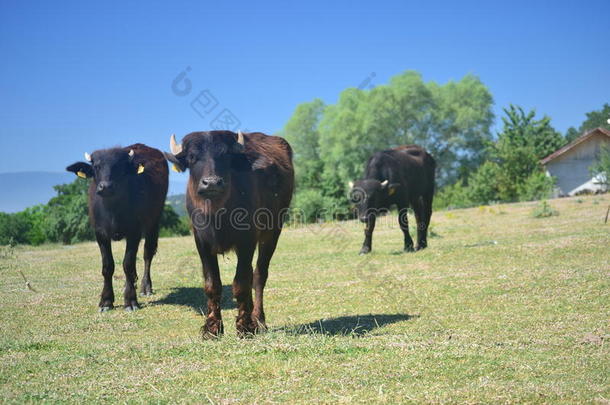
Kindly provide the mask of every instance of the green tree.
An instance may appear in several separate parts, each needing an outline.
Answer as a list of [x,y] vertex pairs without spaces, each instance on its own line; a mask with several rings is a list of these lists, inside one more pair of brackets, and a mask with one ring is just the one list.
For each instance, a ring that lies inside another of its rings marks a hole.
[[27,208],[23,211],[16,214],[20,216],[28,223],[28,230],[26,234],[27,244],[39,245],[45,242],[47,238],[45,229],[46,227],[46,217],[45,210],[46,206],[42,204]]
[[26,218],[16,213],[11,214],[0,212],[0,245],[17,244],[25,244],[29,243],[27,235],[31,227]]
[[181,236],[188,235],[190,231],[190,226],[188,216],[184,217],[180,217],[170,204],[165,203],[161,216],[159,225],[160,227],[160,236],[172,236],[176,235]]
[[437,160],[439,169],[438,182],[441,186],[453,182],[459,177],[468,173],[484,159],[485,145],[491,140],[490,127],[493,121],[492,105],[493,100],[487,88],[474,76],[468,75],[458,82],[450,82],[442,86],[432,82],[425,83],[417,72],[409,71],[392,78],[388,85],[379,86],[369,91],[350,88],[341,93],[338,103],[327,107],[319,126],[320,134],[320,155],[324,164],[323,183],[325,187],[330,186],[327,195],[343,194],[347,182],[362,175],[364,163],[373,152],[403,144],[417,143],[430,151]]
[[471,199],[469,190],[464,181],[461,179],[455,183],[444,187],[438,191],[433,200],[433,209],[447,209],[466,208],[475,205]]
[[297,189],[303,189],[318,186],[320,183],[323,165],[319,153],[319,133],[318,126],[325,108],[324,104],[321,99],[316,99],[311,102],[300,104],[295,110],[292,116],[283,129],[282,134],[291,145],[293,149]]
[[499,199],[498,179],[501,174],[501,168],[497,163],[490,161],[485,161],[474,173],[469,179],[468,189],[467,193],[468,197],[468,201],[474,205],[479,204],[488,204]]
[[329,197],[325,197],[320,190],[315,189],[305,189],[296,194],[292,205],[293,211],[292,210],[293,221],[302,222],[313,222],[319,219],[330,220],[335,213],[334,200]]
[[504,109],[506,116],[502,118],[504,125],[496,143],[492,145],[490,149],[492,158],[497,162],[501,169],[498,179],[498,195],[500,200],[507,201],[514,201],[519,199],[519,188],[533,172],[541,170],[539,160],[550,154],[563,145],[563,137],[550,125],[550,118],[546,116],[537,120],[535,110],[525,113],[521,107],[510,105],[508,109]]
[[487,88],[476,76],[468,75],[460,80],[442,85],[431,82],[424,82],[420,74],[413,71],[407,71],[392,78],[387,85],[381,85],[369,90],[350,88],[342,91],[336,104],[326,106],[319,100],[299,105],[283,130],[283,134],[293,147],[297,182],[297,197],[303,190],[316,189],[318,193],[310,193],[294,200],[308,206],[327,206],[329,197],[338,208],[347,208],[346,190],[348,182],[362,176],[365,163],[374,152],[405,144],[418,144],[430,151],[438,163],[437,185],[441,186],[454,183],[459,178],[466,179],[486,158],[487,145],[492,141],[490,130],[494,117],[492,111],[493,99]]
[[604,128],[610,130],[610,123],[607,122],[610,117],[610,104],[605,103],[601,110],[596,110],[586,113],[586,120],[582,123],[578,129],[571,127],[568,129],[565,137],[567,142],[571,142],[580,136],[587,132],[591,130],[599,127]]
[[40,245],[46,241],[45,228],[45,222],[44,205],[39,205],[28,208],[23,211],[11,214],[4,213],[0,213],[0,245],[5,245],[10,243]]
[[363,128],[366,119],[363,112],[366,101],[367,93],[358,89],[347,89],[340,94],[338,104],[327,107],[320,124],[320,156],[323,162],[323,184],[326,195],[339,198],[343,195],[347,182],[362,172],[363,163],[373,150],[380,148],[379,138],[376,133],[366,134]]
[[60,242],[66,244],[87,240],[94,240],[94,234],[88,219],[88,200],[87,193],[89,185],[89,181],[84,179],[77,178],[72,183],[54,186],[54,188],[57,192],[57,196],[52,198],[48,203],[44,211],[45,217],[45,229],[46,239],[51,242]]
[[536,170],[528,176],[523,183],[519,184],[517,188],[517,193],[519,197],[519,200],[524,201],[543,200],[551,197],[555,184],[556,179],[548,176],[541,170]]
[[494,120],[494,115],[492,111],[493,99],[487,87],[474,75],[467,75],[458,82],[451,81],[442,86],[432,83],[427,84],[435,100],[431,125],[416,135],[416,142],[427,148],[436,158],[440,162],[439,169],[439,186],[452,183],[459,178],[467,178],[480,165],[484,162],[487,156],[485,152],[487,147],[492,140],[490,128]]

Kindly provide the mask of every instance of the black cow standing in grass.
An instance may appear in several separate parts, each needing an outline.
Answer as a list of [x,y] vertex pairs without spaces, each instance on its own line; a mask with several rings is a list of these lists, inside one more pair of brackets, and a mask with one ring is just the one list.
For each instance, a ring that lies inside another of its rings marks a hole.
[[[236,328],[240,335],[249,334],[265,328],[265,315],[263,307],[263,292],[268,275],[268,268],[282,229],[283,220],[291,201],[294,184],[294,176],[291,147],[283,138],[257,133],[242,134],[229,131],[212,131],[208,132],[193,132],[184,137],[181,144],[177,144],[174,135],[170,139],[171,153],[166,153],[167,158],[179,172],[188,169],[190,173],[186,195],[186,204],[193,226],[194,237],[202,264],[207,302],[207,317],[202,332],[204,338],[219,336],[223,331],[220,302],[222,290],[217,255],[235,249],[237,256],[237,266],[233,284],[233,293],[238,305]],[[258,255],[255,272],[252,267],[253,255],[258,246]],[[252,290],[254,286],[255,298],[253,303]]]
[[160,218],[164,205],[168,187],[168,168],[167,163],[161,151],[142,144],[136,144],[122,148],[114,148],[95,151],[90,155],[86,152],[85,157],[88,162],[76,162],[65,169],[84,178],[92,178],[88,191],[90,224],[93,226],[102,258],[102,273],[104,277],[104,284],[99,305],[100,311],[113,309],[114,297],[112,282],[114,263],[111,247],[111,240],[126,239],[126,247],[123,265],[125,275],[124,308],[129,311],[138,309],[135,285],[137,280],[136,267],[136,257],[142,235],[145,239],[144,252],[144,273],[141,284],[141,295],[152,295],[152,284],[150,276],[151,262],[157,248]]
[[399,225],[404,234],[404,251],[410,252],[415,250],[413,241],[409,233],[407,215],[407,210],[410,206],[414,211],[417,223],[417,237],[418,241],[417,250],[427,248],[427,233],[432,211],[436,163],[432,156],[424,149],[416,145],[408,145],[377,152],[370,157],[366,165],[364,179],[350,183],[352,202],[356,204],[359,219],[366,224],[364,242],[359,254],[365,254],[370,252],[372,248],[372,237],[377,215],[383,211],[387,212],[392,205],[396,205],[399,212]]

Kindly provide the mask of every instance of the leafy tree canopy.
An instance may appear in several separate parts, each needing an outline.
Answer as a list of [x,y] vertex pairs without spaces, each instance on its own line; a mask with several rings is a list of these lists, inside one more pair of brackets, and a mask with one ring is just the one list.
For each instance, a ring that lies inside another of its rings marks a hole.
[[309,188],[319,184],[321,179],[322,163],[320,159],[318,139],[319,141],[319,136],[318,125],[325,108],[324,104],[321,99],[316,99],[311,102],[300,104],[295,111],[283,130],[283,136],[286,138],[293,148],[297,188]]
[[605,103],[601,110],[596,110],[586,113],[586,120],[582,123],[578,129],[571,127],[568,130],[566,134],[566,141],[570,142],[574,140],[583,134],[593,129],[600,127],[610,130],[610,123],[608,123],[608,119],[610,119],[610,104]]
[[[367,159],[373,152],[405,144],[418,144],[429,150],[439,162],[439,184],[451,183],[484,161],[485,146],[491,139],[490,128],[494,117],[491,109],[493,102],[490,92],[478,78],[472,75],[467,75],[459,81],[442,85],[432,82],[424,82],[420,74],[409,71],[392,78],[389,84],[376,87],[371,90],[347,89],[341,93],[337,103],[324,108],[320,100],[300,105],[284,129],[285,135],[295,148],[304,146],[295,157],[296,167],[315,166],[299,176],[309,179],[314,178],[312,183],[302,179],[301,184],[322,184],[326,187],[325,194],[333,196],[337,193],[344,193],[345,183],[362,175],[364,165]],[[310,173],[321,174],[321,180]]]

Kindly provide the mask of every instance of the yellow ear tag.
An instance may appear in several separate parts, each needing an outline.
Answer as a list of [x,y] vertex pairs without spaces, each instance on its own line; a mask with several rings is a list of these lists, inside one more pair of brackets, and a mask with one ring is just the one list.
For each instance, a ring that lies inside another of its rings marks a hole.
[[180,173],[182,172],[175,163],[173,164],[172,165],[172,170],[175,172]]
[[81,171],[78,171],[76,174],[78,175],[76,176],[86,179],[87,177],[85,173]]
[[137,174],[141,174],[143,173],[145,168],[144,167],[141,163],[138,167],[137,172]]
[[389,190],[389,194],[390,196],[394,194],[396,190],[395,188],[390,188]]

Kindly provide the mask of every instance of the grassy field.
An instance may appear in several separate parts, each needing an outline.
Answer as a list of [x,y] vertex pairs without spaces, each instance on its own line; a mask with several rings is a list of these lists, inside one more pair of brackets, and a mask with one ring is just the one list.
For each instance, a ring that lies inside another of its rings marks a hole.
[[[560,215],[535,219],[530,214],[538,202],[435,212],[429,250],[401,254],[402,237],[395,217],[384,219],[375,231],[371,255],[357,256],[362,240],[362,224],[352,222],[286,229],[272,263],[266,295],[267,333],[251,339],[237,339],[234,326],[235,306],[229,295],[235,261],[233,254],[220,259],[224,287],[225,336],[217,341],[200,341],[203,295],[199,260],[191,237],[162,239],[152,272],[155,296],[139,299],[144,308],[131,314],[120,309],[100,314],[96,307],[102,283],[99,252],[94,242],[70,246],[17,247],[12,256],[4,249],[0,273],[0,399],[7,402],[61,401],[242,403],[305,402],[577,402],[610,403],[610,224],[603,225],[610,195],[553,200],[549,201]],[[115,272],[116,304],[122,304],[122,271]],[[115,257],[121,257],[124,243],[116,243]],[[26,288],[20,270],[35,291]],[[140,252],[138,271],[143,265]]]

